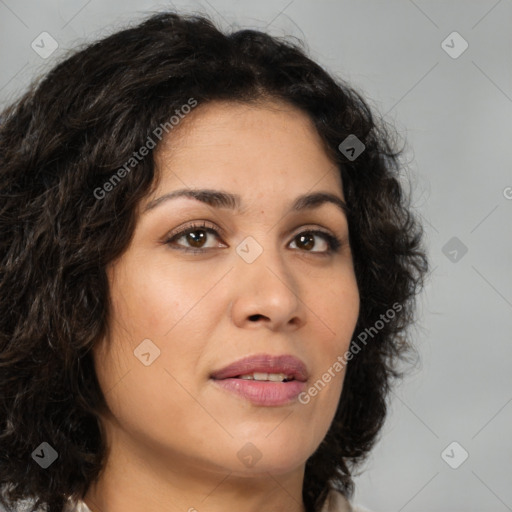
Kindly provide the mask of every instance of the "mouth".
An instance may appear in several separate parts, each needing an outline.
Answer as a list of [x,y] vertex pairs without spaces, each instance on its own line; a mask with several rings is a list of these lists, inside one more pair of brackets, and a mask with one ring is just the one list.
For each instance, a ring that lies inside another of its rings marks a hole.
[[254,373],[236,376],[235,378],[246,380],[264,381],[273,382],[287,382],[291,381],[295,379],[293,375],[286,375],[283,373],[272,373],[258,372],[254,372]]
[[264,354],[244,358],[235,362],[220,370],[214,372],[210,377],[217,386],[224,390],[256,405],[265,406],[278,406],[287,405],[294,402],[300,393],[304,391],[308,377],[308,373],[305,364],[299,359],[291,355],[273,356]]
[[294,356],[288,355],[273,356],[265,354],[262,354],[243,358],[211,374],[211,378],[215,380],[221,380],[231,378],[240,378],[245,380],[272,381],[274,382],[296,380],[301,382],[305,382],[309,376],[305,365],[301,360]]

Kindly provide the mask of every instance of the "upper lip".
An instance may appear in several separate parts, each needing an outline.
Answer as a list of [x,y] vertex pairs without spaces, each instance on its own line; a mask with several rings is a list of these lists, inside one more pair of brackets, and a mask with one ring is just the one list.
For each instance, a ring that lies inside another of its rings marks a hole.
[[218,380],[236,377],[243,375],[251,374],[255,372],[266,373],[281,373],[292,377],[296,380],[304,382],[308,377],[308,373],[305,365],[301,360],[294,356],[290,355],[284,355],[274,356],[266,354],[260,354],[246,357],[234,362],[212,374],[211,378]]

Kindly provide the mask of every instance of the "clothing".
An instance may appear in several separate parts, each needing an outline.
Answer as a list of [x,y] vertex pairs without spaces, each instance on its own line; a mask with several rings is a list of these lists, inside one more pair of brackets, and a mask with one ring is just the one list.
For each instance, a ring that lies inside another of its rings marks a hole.
[[[321,512],[372,512],[358,505],[353,505],[341,494],[339,492],[331,491]],[[76,504],[70,501],[65,512],[92,512],[86,504],[81,499]]]
[[92,512],[86,504],[81,499],[77,502],[73,502],[72,500],[68,500],[68,503],[65,509],[65,512]]
[[321,512],[371,512],[370,510],[363,507],[359,505],[352,504],[347,500],[345,496],[340,493],[336,491],[330,491],[326,501],[323,508],[322,508]]

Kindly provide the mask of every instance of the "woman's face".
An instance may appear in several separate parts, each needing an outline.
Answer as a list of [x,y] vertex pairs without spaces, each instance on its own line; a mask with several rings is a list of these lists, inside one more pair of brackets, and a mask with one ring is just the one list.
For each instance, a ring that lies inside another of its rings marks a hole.
[[[219,102],[198,106],[163,142],[154,158],[161,175],[157,190],[142,203],[131,246],[108,269],[112,303],[110,336],[95,347],[95,365],[111,414],[103,418],[114,458],[124,451],[149,468],[197,474],[205,471],[244,476],[291,473],[300,469],[322,441],[332,421],[341,392],[345,372],[331,370],[348,348],[359,314],[359,296],[352,261],[347,220],[342,208],[331,201],[302,201],[301,208],[292,208],[300,196],[322,193],[344,200],[339,173],[322,148],[321,141],[307,115],[280,103],[253,106]],[[206,190],[237,196],[239,207],[204,196],[160,199],[176,191]],[[220,373],[223,368],[254,355],[253,363]],[[236,372],[250,374],[256,371],[265,381],[236,378]],[[340,238],[340,248],[331,250],[330,237]],[[306,392],[320,380],[316,397]],[[281,382],[284,376],[294,378],[289,382]],[[330,370],[331,379],[321,377]]]

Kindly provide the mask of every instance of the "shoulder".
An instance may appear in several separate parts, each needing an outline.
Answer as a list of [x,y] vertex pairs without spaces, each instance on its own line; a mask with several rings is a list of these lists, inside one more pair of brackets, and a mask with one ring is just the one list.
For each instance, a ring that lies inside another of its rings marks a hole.
[[368,509],[360,505],[356,504],[351,504],[344,495],[334,490],[331,490],[328,496],[325,504],[321,512],[373,512]]

